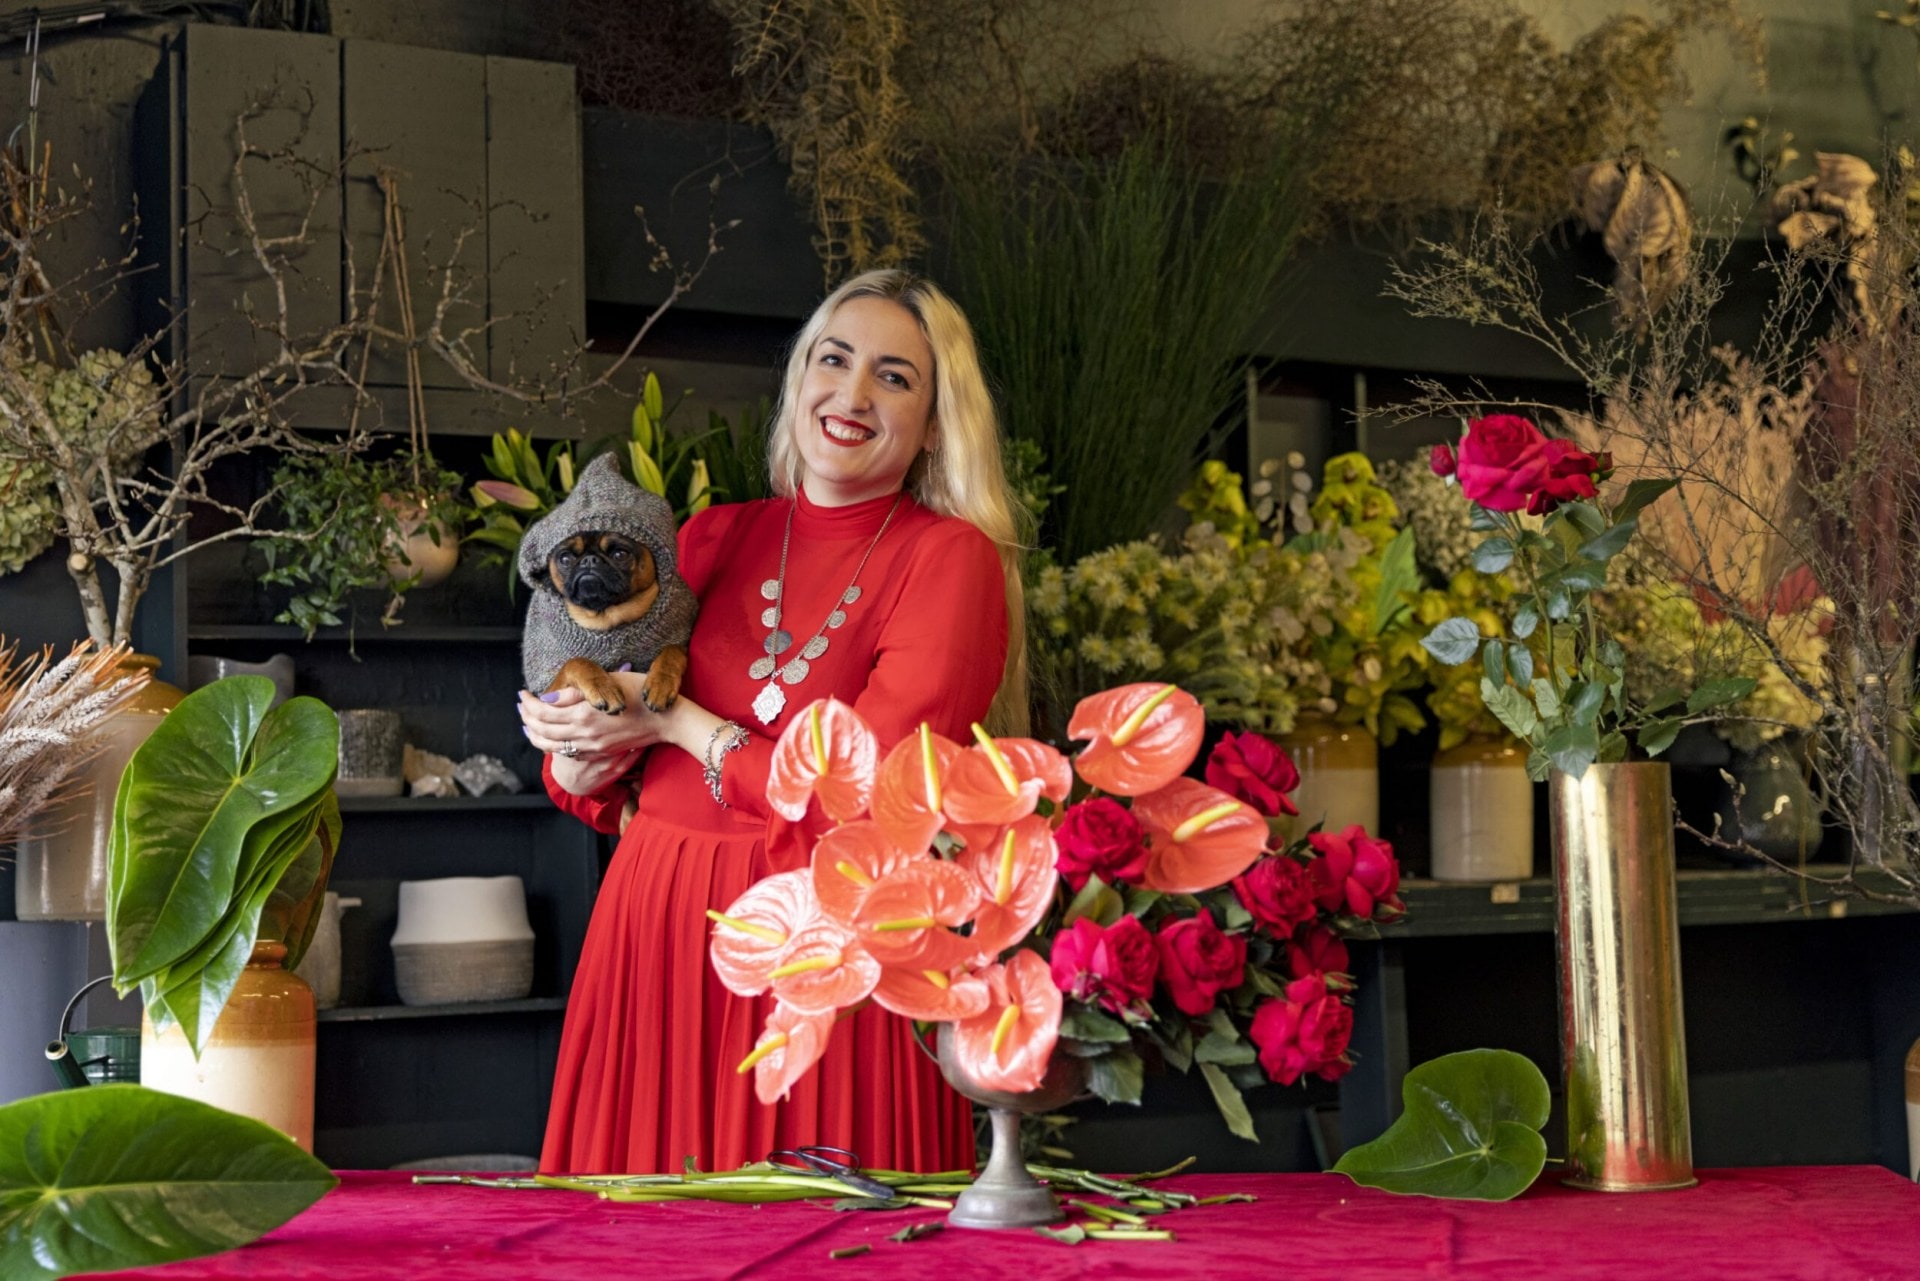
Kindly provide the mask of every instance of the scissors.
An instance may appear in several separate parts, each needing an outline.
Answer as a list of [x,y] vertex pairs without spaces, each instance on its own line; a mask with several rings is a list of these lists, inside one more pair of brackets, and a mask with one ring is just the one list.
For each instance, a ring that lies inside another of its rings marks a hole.
[[795,1148],[776,1150],[769,1154],[766,1162],[772,1167],[787,1172],[833,1179],[867,1196],[879,1199],[893,1199],[899,1195],[891,1186],[860,1174],[858,1156],[850,1150],[829,1145],[806,1145]]

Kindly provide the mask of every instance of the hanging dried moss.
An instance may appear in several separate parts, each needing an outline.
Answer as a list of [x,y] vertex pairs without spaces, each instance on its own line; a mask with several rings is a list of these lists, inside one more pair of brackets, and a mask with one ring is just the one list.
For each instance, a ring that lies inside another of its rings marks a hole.
[[580,92],[583,102],[650,114],[696,119],[733,118],[743,113],[741,86],[731,74],[731,33],[728,23],[704,0],[652,0],[642,5],[629,0],[562,0],[556,25],[560,56],[578,67]]

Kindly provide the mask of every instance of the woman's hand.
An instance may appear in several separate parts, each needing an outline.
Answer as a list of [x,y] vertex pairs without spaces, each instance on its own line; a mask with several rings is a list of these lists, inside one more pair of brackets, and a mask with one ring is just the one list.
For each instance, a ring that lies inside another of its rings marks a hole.
[[625,710],[616,716],[598,711],[577,690],[565,689],[537,697],[523,690],[519,698],[519,710],[528,739],[537,749],[552,755],[555,780],[569,793],[583,795],[598,791],[625,774],[642,751],[657,743],[669,743],[698,757],[720,719],[682,695],[665,713],[648,711],[641,697],[646,673],[620,672],[612,674],[628,698]]

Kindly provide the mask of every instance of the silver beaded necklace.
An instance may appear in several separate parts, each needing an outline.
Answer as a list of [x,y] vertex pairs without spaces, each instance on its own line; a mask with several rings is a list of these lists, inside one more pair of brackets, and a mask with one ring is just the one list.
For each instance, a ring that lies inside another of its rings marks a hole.
[[784,602],[784,584],[794,511],[798,505],[797,496],[787,514],[777,577],[762,581],[760,595],[773,603],[762,612],[761,621],[770,631],[763,643],[763,656],[753,661],[747,671],[752,680],[768,680],[752,702],[752,710],[761,724],[771,724],[784,709],[788,698],[779,683],[796,686],[809,676],[811,661],[820,658],[829,649],[828,629],[839,629],[847,619],[846,608],[860,599],[859,576],[888,528],[904,497],[904,490],[896,498],[845,589],[818,629],[803,645],[798,655],[783,662],[780,657],[793,646],[793,635],[781,627]]

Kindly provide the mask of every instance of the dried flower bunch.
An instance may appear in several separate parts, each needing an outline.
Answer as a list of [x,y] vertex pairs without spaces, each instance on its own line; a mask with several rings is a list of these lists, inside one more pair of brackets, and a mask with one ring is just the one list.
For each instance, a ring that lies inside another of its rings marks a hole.
[[[725,986],[742,996],[774,995],[765,1030],[740,1070],[755,1070],[758,1097],[772,1102],[820,1058],[839,1011],[867,1000],[917,1022],[952,1023],[959,1063],[983,1087],[1014,1092],[1037,1089],[1057,1049],[1088,1060],[1091,1090],[1109,1101],[1139,1102],[1145,1049],[1182,1071],[1198,1065],[1232,1130],[1256,1138],[1239,1090],[1267,1078],[1289,1084],[1310,1073],[1333,1080],[1350,1068],[1351,983],[1342,933],[1402,914],[1393,850],[1358,827],[1275,846],[1269,820],[1295,812],[1286,796],[1299,778],[1286,754],[1258,735],[1229,736],[1207,761],[1206,783],[1183,776],[1199,749],[1205,718],[1195,698],[1172,685],[1135,684],[1092,695],[1076,707],[1068,733],[1086,744],[1072,760],[1035,739],[993,738],[975,726],[976,745],[963,747],[923,727],[883,755],[869,728],[843,703],[818,701],[793,720],[776,745],[768,795],[777,812],[811,835],[809,866],[765,878],[714,919],[710,957]],[[1077,779],[1094,792],[1069,806]]]
[[56,798],[72,771],[91,757],[90,737],[99,724],[136,696],[149,680],[146,670],[123,670],[120,665],[127,652],[124,647],[97,648],[85,641],[57,662],[50,647],[30,658],[16,661],[14,646],[0,647],[0,845],[18,839],[31,819]]

